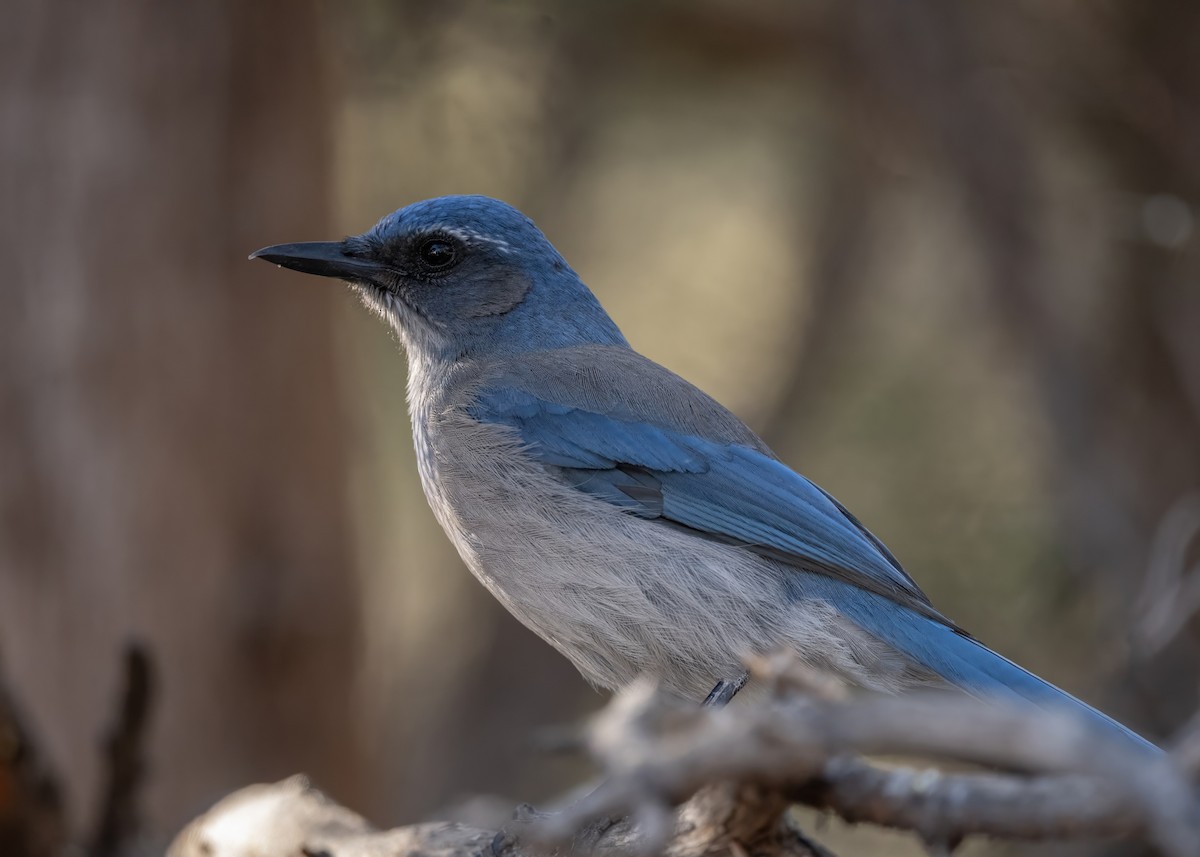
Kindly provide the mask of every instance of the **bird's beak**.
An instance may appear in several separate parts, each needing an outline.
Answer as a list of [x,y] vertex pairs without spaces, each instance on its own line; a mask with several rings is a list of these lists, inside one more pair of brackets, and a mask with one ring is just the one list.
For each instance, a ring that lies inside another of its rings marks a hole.
[[371,259],[346,254],[346,242],[302,242],[269,246],[256,251],[250,255],[249,259],[260,259],[300,272],[358,282],[376,280],[388,270],[385,266]]

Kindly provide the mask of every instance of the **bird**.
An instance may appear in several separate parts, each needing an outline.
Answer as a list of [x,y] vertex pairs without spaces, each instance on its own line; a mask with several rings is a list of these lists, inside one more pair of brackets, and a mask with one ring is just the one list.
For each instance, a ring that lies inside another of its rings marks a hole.
[[344,281],[394,330],[408,358],[407,398],[420,481],[434,515],[472,573],[516,618],[569,659],[592,685],[614,691],[647,674],[672,694],[722,706],[747,685],[746,657],[785,649],[806,664],[863,689],[891,693],[929,686],[951,686],[972,695],[1071,711],[1083,721],[1145,749],[1157,749],[1130,729],[988,648],[939,612],[886,546],[833,496],[785,464],[742,420],[695,386],[634,350],[596,297],[530,218],[503,202],[479,194],[430,198],[385,215],[371,230],[343,239],[267,246],[249,256],[296,271]]

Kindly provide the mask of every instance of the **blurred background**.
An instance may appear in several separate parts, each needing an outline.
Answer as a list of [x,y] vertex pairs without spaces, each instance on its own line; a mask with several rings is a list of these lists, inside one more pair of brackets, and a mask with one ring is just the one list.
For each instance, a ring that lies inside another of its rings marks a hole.
[[[1188,0],[966,4],[945,0],[657,0],[639,3],[184,0],[174,3],[7,0],[0,47],[0,853],[42,857],[70,840],[78,853],[117,855],[130,840],[152,849],[230,789],[300,772],[381,826],[428,818],[472,793],[539,802],[588,775],[576,762],[539,751],[537,735],[603,704],[566,662],[511,619],[464,570],[427,509],[416,478],[404,398],[405,363],[392,336],[340,287],[245,261],[248,251],[276,242],[341,237],[414,200],[453,192],[497,195],[529,213],[587,281],[639,349],[703,387],[746,419],[788,462],[834,493],[884,539],[944,612],[1001,652],[1160,740],[1180,729],[1196,707],[1200,672],[1200,545],[1200,241],[1200,5]],[[847,854],[921,854],[910,837],[826,826],[817,833]]]

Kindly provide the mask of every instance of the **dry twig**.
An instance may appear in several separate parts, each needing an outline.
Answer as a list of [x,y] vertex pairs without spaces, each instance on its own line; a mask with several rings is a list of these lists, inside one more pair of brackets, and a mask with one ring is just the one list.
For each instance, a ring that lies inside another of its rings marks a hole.
[[[862,697],[841,702],[780,695],[762,705],[715,712],[679,704],[644,684],[629,689],[596,719],[589,734],[588,749],[610,777],[605,785],[584,799],[539,822],[533,833],[549,844],[563,844],[592,819],[632,814],[647,820],[639,848],[648,854],[667,848],[673,835],[668,812],[709,784],[727,782],[766,789],[765,795],[835,811],[849,821],[864,821],[914,831],[930,842],[954,843],[973,833],[1012,839],[1143,837],[1168,855],[1194,854],[1200,842],[1200,813],[1186,778],[1170,758],[1152,756],[1103,735],[1075,717],[1028,708],[999,706],[959,696]],[[857,754],[918,756],[990,766],[1012,773],[946,773],[930,768],[879,768]]]
[[153,676],[152,663],[147,649],[142,645],[130,644],[125,653],[124,683],[114,723],[105,744],[107,778],[89,854],[93,857],[118,857],[126,852],[138,831],[138,797],[145,770],[144,747],[153,698]]
[[0,682],[0,854],[19,854],[31,857],[54,857],[62,852],[68,837],[62,792],[58,778],[40,752],[29,729],[4,685]]

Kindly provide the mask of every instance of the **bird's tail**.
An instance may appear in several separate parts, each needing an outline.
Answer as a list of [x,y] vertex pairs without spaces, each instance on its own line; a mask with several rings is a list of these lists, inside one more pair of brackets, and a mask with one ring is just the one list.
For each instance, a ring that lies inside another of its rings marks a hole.
[[952,627],[905,609],[878,610],[879,606],[855,598],[856,603],[848,612],[863,627],[948,682],[970,693],[996,698],[1010,698],[1047,708],[1077,712],[1099,727],[1120,733],[1139,747],[1156,753],[1161,752],[1156,746],[1123,725],[1062,690],[1030,673],[977,641]]

